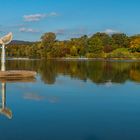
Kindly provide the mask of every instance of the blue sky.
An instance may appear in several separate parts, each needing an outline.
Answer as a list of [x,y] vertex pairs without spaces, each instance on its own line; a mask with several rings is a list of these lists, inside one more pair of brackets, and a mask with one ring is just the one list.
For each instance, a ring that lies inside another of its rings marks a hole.
[[140,33],[140,1],[138,0],[0,0],[1,7],[0,8],[0,32],[1,36],[11,31],[12,31],[14,35],[14,39],[19,40],[28,40],[30,41],[39,40],[41,35],[46,32],[55,32],[59,39],[67,39],[71,37],[77,37],[87,33],[89,35],[98,31],[103,32],[111,33],[120,32],[124,32],[129,35],[136,34]]

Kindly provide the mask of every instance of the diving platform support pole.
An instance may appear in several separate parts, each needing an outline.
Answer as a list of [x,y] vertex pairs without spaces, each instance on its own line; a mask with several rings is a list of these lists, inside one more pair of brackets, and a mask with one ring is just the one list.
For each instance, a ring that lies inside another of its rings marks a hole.
[[6,63],[5,56],[5,46],[6,45],[2,44],[2,48],[1,59],[1,71],[5,71],[5,61]]

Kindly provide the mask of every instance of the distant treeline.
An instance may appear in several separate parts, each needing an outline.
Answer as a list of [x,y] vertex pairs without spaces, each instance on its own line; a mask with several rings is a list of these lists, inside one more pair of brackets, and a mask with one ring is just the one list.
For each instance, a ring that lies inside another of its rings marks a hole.
[[44,58],[42,59],[49,58],[58,58],[73,57],[77,58],[81,57],[92,58],[140,58],[140,35],[130,36],[125,35],[127,34],[122,33],[118,33],[110,35],[109,35],[105,33],[98,33],[94,34],[90,37],[86,35],[82,36],[79,38],[73,38],[69,40],[66,40],[62,41],[56,40],[56,34],[51,32],[47,33],[46,33],[41,37],[41,41],[32,43],[24,43],[26,42],[18,43],[12,43],[7,47],[6,54],[9,57],[18,57],[39,58]]

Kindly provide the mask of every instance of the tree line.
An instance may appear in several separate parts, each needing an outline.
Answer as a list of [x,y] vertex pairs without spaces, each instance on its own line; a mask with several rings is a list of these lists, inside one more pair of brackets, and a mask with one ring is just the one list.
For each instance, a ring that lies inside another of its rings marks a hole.
[[71,38],[70,40],[66,40],[60,41],[62,40],[57,40],[57,37],[55,33],[50,32],[42,35],[40,41],[31,43],[23,43],[19,44],[13,43],[9,44],[7,47],[6,53],[7,57],[20,57],[35,58],[39,58],[43,59],[48,58],[96,58],[140,58],[140,35],[130,36],[125,35],[127,34],[121,33],[116,33],[111,35],[104,33],[99,33],[101,32],[96,33],[91,36],[89,36],[85,35],[78,38]]

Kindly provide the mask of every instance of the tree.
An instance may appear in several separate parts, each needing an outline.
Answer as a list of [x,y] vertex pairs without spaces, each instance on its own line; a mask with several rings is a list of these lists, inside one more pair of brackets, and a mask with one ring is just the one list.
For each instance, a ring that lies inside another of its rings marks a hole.
[[71,57],[72,56],[77,56],[77,48],[74,46],[72,46],[70,50]]
[[114,44],[113,46],[114,41],[113,41],[112,37],[105,33],[101,33],[99,32],[95,34],[94,33],[93,37],[97,37],[98,38],[102,41],[103,49],[104,52],[107,53],[111,52],[113,50]]
[[88,43],[89,49],[89,53],[96,53],[96,54],[104,52],[103,51],[103,43],[100,38],[96,36],[91,36],[93,37],[89,38]]
[[126,34],[122,33],[115,33],[117,34],[113,34],[112,37],[113,40],[115,45],[116,45],[117,48],[129,48],[130,44],[130,42],[129,38]]
[[84,56],[88,51],[88,36],[86,35],[83,36],[79,38],[79,44],[80,42],[79,47],[79,54],[80,56]]
[[140,52],[140,36],[133,38],[132,39],[130,43],[130,48],[132,52]]
[[55,33],[49,32],[50,33],[46,33],[41,37],[42,43],[42,45],[45,47],[52,47],[53,43],[56,41],[56,37]]

